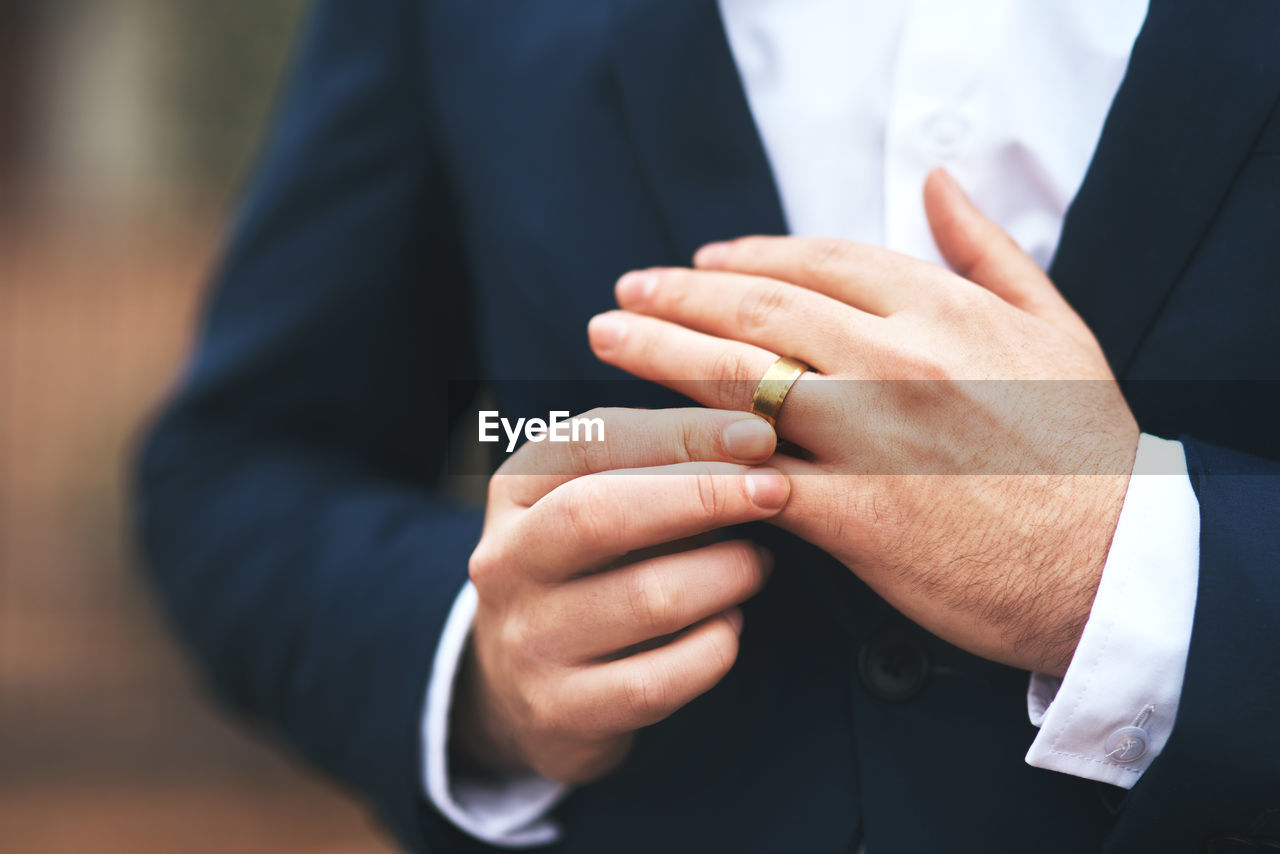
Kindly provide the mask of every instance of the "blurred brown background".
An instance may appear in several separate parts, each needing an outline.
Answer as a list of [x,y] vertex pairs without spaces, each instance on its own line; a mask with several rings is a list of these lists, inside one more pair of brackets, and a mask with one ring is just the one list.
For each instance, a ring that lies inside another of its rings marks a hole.
[[187,347],[195,308],[233,201],[254,153],[304,0],[0,0],[0,851],[21,854],[120,852],[384,852],[390,850],[355,804],[251,738],[211,707],[189,665],[169,638],[143,585],[129,544],[123,473],[141,425],[170,383]]

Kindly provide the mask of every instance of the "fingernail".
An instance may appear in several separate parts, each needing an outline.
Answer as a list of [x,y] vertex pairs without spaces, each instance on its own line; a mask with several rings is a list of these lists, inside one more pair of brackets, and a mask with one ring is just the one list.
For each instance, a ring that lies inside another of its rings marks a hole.
[[725,427],[722,433],[722,439],[725,449],[736,459],[751,461],[766,459],[772,454],[776,444],[776,435],[774,429],[764,420],[755,416],[735,421]]
[[964,190],[952,174],[944,167],[938,167],[935,171],[941,175],[942,179],[952,192],[962,199],[967,201],[968,197]]
[[627,330],[626,324],[617,313],[605,313],[592,318],[588,326],[589,339],[593,347],[606,350],[617,346],[625,337]]
[[744,617],[742,611],[738,608],[734,608],[724,612],[724,616],[737,634],[741,634],[744,622]]
[[773,468],[758,468],[746,473],[746,487],[749,497],[756,506],[765,509],[776,510],[785,505],[789,494],[789,485],[785,477]]
[[696,252],[694,260],[695,266],[702,267],[714,267],[723,263],[728,255],[729,244],[724,242],[719,242],[706,245]]
[[616,295],[620,304],[635,304],[646,300],[652,296],[658,285],[658,277],[656,273],[649,271],[629,272],[619,280],[616,287]]

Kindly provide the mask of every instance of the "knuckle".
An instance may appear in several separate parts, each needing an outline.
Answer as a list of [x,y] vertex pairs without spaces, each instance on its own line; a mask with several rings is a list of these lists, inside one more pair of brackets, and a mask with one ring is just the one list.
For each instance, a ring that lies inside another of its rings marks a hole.
[[507,650],[521,651],[527,648],[533,632],[532,627],[527,619],[521,616],[509,615],[502,622],[498,634],[498,641],[500,646]]
[[680,598],[661,575],[655,572],[643,572],[634,575],[628,591],[630,613],[639,625],[670,630],[679,627]]
[[604,545],[616,539],[618,535],[617,528],[606,523],[601,509],[612,506],[610,493],[611,489],[604,478],[580,478],[573,484],[574,488],[567,493],[564,505],[563,515],[569,537],[578,542]]
[[499,568],[500,564],[496,550],[487,540],[483,539],[472,552],[468,564],[468,570],[469,578],[478,591],[488,588]]
[[570,441],[567,447],[570,459],[571,471],[575,473],[589,473],[609,470],[613,468],[611,447],[607,442],[583,441]]
[[754,286],[743,295],[738,307],[737,320],[740,328],[751,333],[768,327],[777,314],[782,310],[785,300],[782,289],[764,285]]
[[703,472],[694,476],[694,493],[698,508],[702,516],[710,520],[718,518],[723,513],[728,501],[728,493],[724,483],[716,476],[708,472]]
[[615,555],[624,554],[629,530],[625,494],[621,494],[614,480],[606,475],[598,474],[578,479],[586,482],[580,485],[569,505],[569,535],[578,543],[590,545],[596,550]]
[[917,348],[899,350],[898,359],[901,374],[908,380],[928,381],[932,382],[948,380],[952,378],[950,370],[938,354],[929,349]]
[[555,701],[553,693],[544,685],[537,685],[526,689],[524,700],[525,712],[529,726],[535,731],[545,733],[558,733],[563,729],[565,723],[559,704]]
[[607,471],[622,467],[619,460],[618,441],[608,442],[605,437],[621,437],[625,443],[627,435],[644,434],[644,422],[636,410],[614,407],[596,407],[573,417],[585,421],[598,421],[604,426],[597,437],[589,431],[585,437],[573,439],[568,445],[573,471],[577,473],[593,473]]
[[712,364],[712,379],[726,382],[724,388],[732,388],[739,384],[753,382],[753,375],[741,354],[735,349],[728,349],[716,356]]
[[648,719],[661,714],[666,710],[670,693],[669,680],[659,668],[648,668],[637,673],[623,683],[623,700],[632,717],[640,719]]
[[978,287],[954,280],[937,289],[934,298],[930,300],[930,305],[936,317],[949,320],[964,321],[981,308],[981,296],[984,292]]
[[919,367],[920,376],[924,380],[931,382],[950,382],[955,378],[946,364],[934,356],[923,360]]
[[678,433],[676,452],[677,457],[673,462],[682,463],[689,462],[703,457],[704,435],[704,422],[694,416],[679,419],[677,429]]
[[846,264],[849,259],[850,249],[848,242],[833,238],[825,238],[815,241],[813,252],[807,256],[806,267],[809,274],[815,277],[821,277],[829,275]]

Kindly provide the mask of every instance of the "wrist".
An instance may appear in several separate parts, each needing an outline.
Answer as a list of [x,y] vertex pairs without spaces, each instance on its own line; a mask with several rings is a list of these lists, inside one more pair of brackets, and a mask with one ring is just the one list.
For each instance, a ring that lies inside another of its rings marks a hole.
[[1064,605],[1062,609],[1063,619],[1054,638],[1049,638],[1042,655],[1042,664],[1035,670],[1060,678],[1065,675],[1074,657],[1090,615],[1101,581],[1107,558],[1122,509],[1129,480],[1129,476],[1105,476],[1091,480],[1096,486],[1093,501],[1081,503],[1086,513],[1080,520],[1072,540],[1078,545],[1072,550],[1074,569],[1068,570],[1072,583],[1063,592]]
[[[1072,525],[1065,531],[1065,541],[1073,546],[1065,551],[1071,556],[1071,567],[1063,567],[1071,583],[1063,592],[1062,620],[1054,637],[1048,638],[1037,671],[1061,678],[1070,666],[1086,626],[1099,588],[1132,477],[1132,473],[1091,476],[1082,479],[1088,490],[1084,500],[1075,503],[1079,510]],[[1128,467],[1131,472],[1138,443],[1136,426]]]
[[530,766],[522,760],[517,742],[498,711],[496,699],[490,690],[475,648],[474,640],[469,640],[460,663],[455,685],[455,698],[450,714],[448,754],[451,767],[459,777],[487,778],[528,772]]

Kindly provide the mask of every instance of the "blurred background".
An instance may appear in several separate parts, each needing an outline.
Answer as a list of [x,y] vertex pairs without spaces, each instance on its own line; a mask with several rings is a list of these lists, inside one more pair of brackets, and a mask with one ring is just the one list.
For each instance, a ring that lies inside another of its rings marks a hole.
[[148,852],[390,852],[356,804],[252,738],[213,709],[147,596],[129,542],[123,473],[139,431],[175,376],[189,343],[195,309],[237,194],[254,157],[304,0],[0,0],[0,851],[14,854]]

